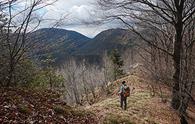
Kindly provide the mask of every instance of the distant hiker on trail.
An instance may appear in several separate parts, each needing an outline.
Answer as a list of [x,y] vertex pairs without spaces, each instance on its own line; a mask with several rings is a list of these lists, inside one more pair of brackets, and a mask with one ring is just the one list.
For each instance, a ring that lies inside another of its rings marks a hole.
[[118,93],[120,97],[120,104],[122,109],[126,110],[127,108],[127,97],[131,96],[130,95],[130,88],[127,86],[125,81],[123,81],[120,87],[119,93]]

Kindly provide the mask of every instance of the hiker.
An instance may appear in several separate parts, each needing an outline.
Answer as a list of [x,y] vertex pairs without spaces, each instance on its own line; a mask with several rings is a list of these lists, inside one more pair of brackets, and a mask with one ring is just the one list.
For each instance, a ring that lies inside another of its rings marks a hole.
[[126,110],[127,108],[127,97],[129,97],[130,93],[130,88],[127,86],[125,81],[123,81],[120,87],[119,93],[118,93],[120,97],[120,104],[122,109]]

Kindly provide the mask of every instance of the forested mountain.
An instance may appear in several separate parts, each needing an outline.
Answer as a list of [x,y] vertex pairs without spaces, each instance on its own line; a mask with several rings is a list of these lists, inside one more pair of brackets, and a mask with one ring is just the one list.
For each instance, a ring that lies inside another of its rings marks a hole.
[[133,33],[127,30],[123,29],[111,29],[104,31],[100,33],[94,38],[89,42],[78,49],[74,54],[85,55],[98,55],[102,54],[106,51],[111,51],[109,50],[115,49],[115,48],[120,50],[126,48],[128,45],[129,44],[133,42],[135,38],[135,34],[134,36]]
[[92,39],[89,38],[79,33],[62,29],[50,28],[52,29],[46,28],[35,31],[35,32],[29,34],[30,39],[37,43],[37,47],[35,51],[35,57],[42,58],[43,58],[49,55],[56,59],[56,61],[62,61],[68,56],[86,57],[94,58],[102,54],[106,51],[109,51],[116,48],[117,49],[121,50],[126,48],[130,42],[134,40],[136,38],[135,37],[132,33],[127,30],[123,29],[110,29],[102,32]]
[[62,59],[64,59],[65,56],[69,55],[90,41],[90,38],[87,37],[81,34],[74,31],[70,31],[62,29],[52,28],[43,28],[45,29],[41,29],[29,34],[28,35],[31,41],[35,42],[36,46],[36,48],[33,55],[37,58],[43,58],[49,55],[56,59],[58,61]]

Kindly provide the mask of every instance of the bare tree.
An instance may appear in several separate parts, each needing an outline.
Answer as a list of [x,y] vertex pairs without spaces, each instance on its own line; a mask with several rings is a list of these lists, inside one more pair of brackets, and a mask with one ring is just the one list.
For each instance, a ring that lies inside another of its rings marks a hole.
[[105,87],[109,81],[110,82],[114,80],[114,74],[113,76],[114,67],[112,62],[108,54],[106,53],[104,53],[103,58],[103,69],[105,80],[104,78]]
[[[38,10],[39,10],[47,6],[47,5],[51,5],[51,3],[48,4],[43,0],[22,1],[16,0],[9,0],[5,1],[0,1],[1,8],[1,12],[3,13],[6,18],[6,23],[4,23],[1,27],[2,30],[2,27],[4,32],[1,32],[1,39],[0,39],[3,43],[4,55],[6,59],[5,65],[5,78],[6,86],[10,86],[14,83],[16,83],[16,81],[14,81],[16,71],[16,67],[26,58],[28,57],[28,55],[29,49],[33,47],[33,43],[28,40],[27,34],[35,30],[39,25],[41,21],[42,20],[37,17],[36,17],[34,13]],[[21,2],[25,5],[18,9],[16,9],[18,4],[22,3]]]
[[79,86],[77,78],[79,76],[78,69],[78,65],[74,59],[70,59],[69,61],[64,64],[61,71],[63,74],[65,81],[67,90],[72,98],[74,98],[74,99],[76,103],[77,104],[81,104],[80,94],[79,90]]
[[82,105],[84,101],[90,104],[93,104],[99,94],[97,94],[96,90],[103,88],[101,87],[106,87],[105,85],[104,78],[105,80],[104,73],[104,69],[98,66],[89,64],[85,60],[79,61],[81,62],[76,62],[75,59],[71,58],[67,63],[66,61],[62,68],[59,69],[59,73],[63,75],[64,79],[65,79],[64,86],[66,89],[68,97],[67,95],[67,97],[70,102]]

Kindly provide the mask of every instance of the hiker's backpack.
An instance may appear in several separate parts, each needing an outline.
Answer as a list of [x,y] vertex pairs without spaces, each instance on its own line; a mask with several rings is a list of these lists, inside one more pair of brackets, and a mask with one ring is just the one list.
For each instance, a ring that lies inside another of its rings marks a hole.
[[125,86],[124,89],[124,97],[129,97],[130,95],[130,90],[129,86]]

